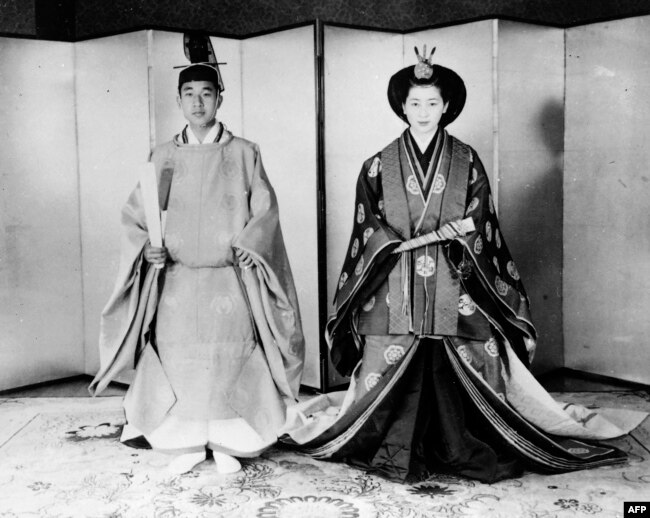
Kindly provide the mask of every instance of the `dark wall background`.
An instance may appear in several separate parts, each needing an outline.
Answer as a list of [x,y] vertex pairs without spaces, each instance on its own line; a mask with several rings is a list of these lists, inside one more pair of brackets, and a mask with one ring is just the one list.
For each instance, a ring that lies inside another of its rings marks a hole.
[[30,35],[32,36],[36,34],[35,23],[35,6],[33,1],[17,0],[0,0],[0,33],[19,35]]
[[0,0],[0,33],[63,40],[83,39],[148,27],[180,30],[189,29],[227,36],[243,36],[319,19],[325,22],[396,31],[407,31],[424,27],[432,27],[477,19],[498,17],[564,27],[608,19],[650,14],[650,0],[193,0]]

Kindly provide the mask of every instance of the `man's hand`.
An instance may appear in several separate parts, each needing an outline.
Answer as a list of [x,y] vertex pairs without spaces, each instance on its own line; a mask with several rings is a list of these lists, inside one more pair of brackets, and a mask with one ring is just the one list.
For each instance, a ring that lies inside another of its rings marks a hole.
[[153,247],[148,240],[144,249],[144,258],[150,263],[155,265],[159,264],[164,265],[167,259],[168,255],[167,249],[164,247]]
[[241,249],[236,248],[235,251],[239,264],[239,267],[243,269],[247,269],[253,266],[254,264],[253,258],[251,257],[249,253]]

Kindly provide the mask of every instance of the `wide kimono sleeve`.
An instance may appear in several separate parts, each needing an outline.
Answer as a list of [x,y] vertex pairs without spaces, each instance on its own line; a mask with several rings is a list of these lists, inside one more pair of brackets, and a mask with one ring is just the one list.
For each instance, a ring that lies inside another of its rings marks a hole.
[[472,217],[476,230],[466,236],[457,238],[449,247],[449,256],[456,269],[463,270],[462,259],[471,261],[471,273],[462,283],[472,298],[487,314],[490,321],[510,342],[518,356],[527,365],[532,359],[536,344],[536,331],[532,321],[528,297],[516,266],[500,228],[487,175],[478,154],[472,149],[466,208],[466,217]]
[[118,375],[123,371],[134,368],[149,339],[149,328],[156,310],[157,302],[157,283],[159,270],[144,263],[143,250],[148,238],[140,186],[138,185],[132,192],[122,210],[121,219],[123,229],[118,273],[113,292],[101,315],[99,340],[100,368],[89,388],[91,394],[95,395],[99,393]]
[[277,199],[263,166],[259,149],[255,144],[248,172],[250,178],[249,219],[241,232],[233,241],[233,247],[245,250],[253,258],[255,266],[240,272],[255,325],[274,380],[281,394],[288,398],[297,399],[304,361],[304,339],[296,291],[280,224]]
[[355,327],[354,317],[357,308],[380,286],[399,259],[399,255],[392,254],[393,250],[402,243],[403,239],[386,221],[381,186],[381,164],[380,155],[378,154],[365,161],[357,180],[353,226],[349,244],[338,281],[335,299],[335,313],[329,318],[326,329],[326,337],[330,350],[330,356],[336,369],[343,375],[349,375],[361,358],[362,353],[360,339]]

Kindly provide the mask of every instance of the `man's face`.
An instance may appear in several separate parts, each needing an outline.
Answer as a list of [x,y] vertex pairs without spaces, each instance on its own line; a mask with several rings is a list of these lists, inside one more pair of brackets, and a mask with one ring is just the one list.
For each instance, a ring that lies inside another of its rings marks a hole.
[[212,125],[216,117],[217,110],[220,103],[220,95],[211,81],[192,81],[184,83],[181,87],[177,100],[178,104],[191,127],[204,127]]

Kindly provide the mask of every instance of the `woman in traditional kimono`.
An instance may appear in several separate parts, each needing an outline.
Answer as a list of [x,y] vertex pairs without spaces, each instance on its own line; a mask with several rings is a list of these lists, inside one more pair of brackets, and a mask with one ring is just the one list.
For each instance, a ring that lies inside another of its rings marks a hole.
[[475,150],[447,133],[445,127],[460,115],[467,95],[463,80],[452,70],[433,64],[430,58],[418,54],[419,64],[402,69],[390,79],[387,96],[392,110],[410,126],[393,142],[365,162],[358,177],[353,231],[335,295],[336,311],[326,325],[332,361],[340,373],[352,376],[348,392],[324,395],[295,407],[285,443],[317,458],[342,460],[398,480],[422,477],[431,472],[455,474],[489,482],[520,475],[524,468],[553,472],[578,469],[625,461],[623,452],[587,441],[622,435],[644,418],[645,414],[629,415],[630,421],[619,426],[582,408],[562,409],[527,371],[536,345],[536,332],[530,317],[528,298],[499,227],[485,170]]

